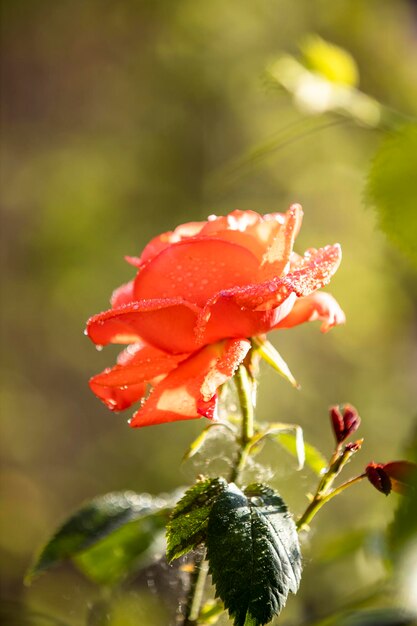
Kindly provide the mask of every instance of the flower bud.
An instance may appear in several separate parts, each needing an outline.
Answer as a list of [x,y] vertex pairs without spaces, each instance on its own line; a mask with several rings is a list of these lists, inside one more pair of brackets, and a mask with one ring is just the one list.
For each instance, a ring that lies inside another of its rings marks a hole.
[[390,478],[384,470],[384,466],[382,464],[370,463],[366,468],[367,477],[370,483],[378,490],[388,496],[392,489],[392,486]]
[[387,495],[392,491],[402,494],[409,492],[416,483],[417,475],[417,465],[407,461],[394,461],[385,464],[369,463],[365,471],[369,482],[378,490]]
[[355,408],[352,405],[346,404],[342,406],[335,406],[331,407],[329,412],[335,437],[338,444],[340,444],[353,434],[359,428],[361,420]]

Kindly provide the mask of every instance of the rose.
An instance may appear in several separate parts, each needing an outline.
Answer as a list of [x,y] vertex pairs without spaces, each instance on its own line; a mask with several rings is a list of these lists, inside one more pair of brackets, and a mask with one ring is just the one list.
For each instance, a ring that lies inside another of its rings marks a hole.
[[[339,266],[341,253],[339,244],[308,250],[302,257],[293,252],[293,244],[301,225],[302,208],[293,204],[285,214],[275,213],[262,216],[252,211],[235,211],[223,217],[210,216],[206,222],[190,222],[153,239],[145,248],[140,258],[127,257],[127,261],[138,268],[135,279],[115,290],[111,299],[112,309],[91,318],[87,325],[87,334],[96,345],[117,344],[131,344],[119,357],[117,365],[92,378],[90,382],[91,390],[113,410],[122,410],[141,399],[142,405],[131,420],[132,427],[203,416],[215,418],[217,388],[231,377],[250,349],[250,338],[281,328],[289,328],[307,321],[321,320],[323,333],[345,320],[342,310],[331,295],[316,291],[328,282]],[[143,402],[149,386],[153,392]]]

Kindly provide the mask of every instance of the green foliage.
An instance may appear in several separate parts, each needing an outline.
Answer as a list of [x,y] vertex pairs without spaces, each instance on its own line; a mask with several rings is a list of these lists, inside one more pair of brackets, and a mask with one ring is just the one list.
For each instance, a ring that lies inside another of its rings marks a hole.
[[26,577],[28,583],[41,572],[63,561],[72,559],[87,576],[100,583],[114,582],[126,573],[133,564],[151,545],[155,538],[155,533],[162,530],[165,524],[169,509],[166,501],[160,498],[153,498],[146,494],[141,495],[130,492],[115,492],[94,499],[79,510],[64,523],[42,549],[38,558]]
[[[327,467],[327,461],[320,451],[312,445],[307,442],[303,438],[302,442],[303,450],[302,457],[303,455],[303,465],[307,465],[314,473],[320,476],[325,468]],[[297,438],[297,433],[289,433],[283,432],[275,434],[275,439],[290,453],[297,457],[300,461],[300,444]]]
[[231,483],[216,499],[210,514],[206,541],[210,568],[217,594],[223,601],[234,621],[235,626],[242,626],[249,624],[256,626],[266,624],[281,611],[290,592],[297,593],[301,575],[301,555],[295,526],[281,497],[271,489],[263,485],[251,485],[243,492]]
[[252,340],[254,348],[258,353],[267,363],[293,386],[299,390],[300,387],[290,370],[287,364],[272,344],[268,341],[257,338],[253,338]]
[[226,489],[227,485],[226,481],[222,477],[200,481],[191,487],[177,504],[171,515],[167,528],[167,557],[169,561],[179,557],[196,547],[205,540],[210,512],[217,497]]
[[353,611],[347,614],[342,614],[338,613],[331,618],[319,622],[315,622],[313,626],[415,626],[416,622],[415,617],[408,612],[400,608],[389,608],[385,607],[380,609],[357,611]]
[[158,539],[162,539],[167,519],[167,510],[159,510],[142,516],[136,521],[125,524],[115,532],[110,534],[104,539],[95,544],[86,551],[78,555],[73,559],[78,568],[89,578],[99,584],[115,584],[130,572],[138,567],[148,560],[153,547],[158,543]]
[[[414,476],[412,488],[408,494],[401,498],[393,520],[388,529],[388,545],[392,559],[395,562],[405,554],[409,546],[416,540],[417,534],[417,476]],[[414,426],[414,430],[411,434],[407,451],[407,457],[412,461],[417,463],[417,421]]]
[[7,601],[3,599],[0,606],[0,623],[9,626],[70,626],[68,622],[62,620],[31,609],[18,602]]
[[409,124],[404,126],[397,132],[391,135],[383,142],[374,159],[369,174],[366,191],[366,198],[368,203],[373,205],[377,213],[379,226],[384,233],[404,252],[417,264],[417,175],[417,124]]

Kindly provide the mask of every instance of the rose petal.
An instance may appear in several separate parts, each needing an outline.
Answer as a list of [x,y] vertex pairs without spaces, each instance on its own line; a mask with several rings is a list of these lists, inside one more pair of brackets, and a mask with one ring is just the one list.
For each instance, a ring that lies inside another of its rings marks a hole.
[[251,251],[257,258],[261,263],[266,248],[270,245],[284,220],[283,214],[277,213],[264,215],[262,216],[253,211],[244,211],[236,210],[225,216],[212,216],[201,231],[199,236],[207,236],[227,240],[242,246]]
[[133,291],[134,287],[134,281],[132,280],[127,283],[123,284],[112,292],[111,301],[112,308],[117,308],[124,305],[128,304],[134,301],[135,299]]
[[302,221],[303,213],[301,206],[298,204],[293,204],[287,212],[285,216],[285,222],[279,229],[272,243],[264,254],[258,280],[263,281],[280,276],[288,271],[288,266],[295,239],[300,229]]
[[122,364],[118,364],[112,368],[108,368],[101,373],[91,378],[89,384],[93,392],[112,410],[119,411],[125,409],[145,395],[146,389],[146,384],[162,374],[166,374],[176,367],[179,362],[185,359],[189,355],[171,355],[151,347],[145,346],[132,352],[129,357],[123,350]]
[[[340,245],[337,244],[313,251],[308,251],[304,257],[303,266],[281,278],[272,279],[263,283],[255,284],[223,290],[213,296],[199,314],[196,327],[196,335],[198,343],[203,343],[226,336],[250,336],[263,333],[273,329],[285,317],[289,314],[294,303],[296,296],[306,296],[320,288],[330,280],[340,263],[341,257]],[[271,315],[255,315],[253,314],[270,311]],[[227,334],[220,335],[220,329]]]
[[144,348],[146,344],[142,342],[138,342],[133,344],[128,345],[126,349],[122,350],[119,354],[117,358],[117,365],[129,365],[134,359],[136,354],[140,352]]
[[345,323],[346,319],[344,313],[334,297],[327,293],[323,292],[316,292],[313,294],[297,299],[289,315],[279,322],[274,328],[289,328],[307,322],[318,320],[323,322],[320,329],[323,334],[336,325]]
[[209,401],[214,395],[218,387],[223,384],[232,377],[236,369],[246,356],[251,346],[250,340],[242,339],[234,339],[226,341],[223,354],[208,372],[201,387],[201,394],[204,401]]
[[166,422],[199,418],[202,414],[213,418],[215,407],[215,394],[217,387],[233,375],[234,371],[249,350],[250,344],[246,339],[221,342],[204,347],[181,363],[160,382],[156,386],[144,404],[135,414],[130,424],[133,428]]
[[[140,266],[148,262],[166,248],[185,239],[196,236],[207,222],[189,222],[179,226],[173,231],[169,231],[155,237],[147,244],[142,253],[139,260],[139,264]],[[128,257],[133,259],[136,257]]]
[[196,327],[196,334],[197,342],[201,344],[211,343],[229,337],[248,337],[257,336],[266,333],[275,327],[290,311],[296,298],[295,294],[290,294],[279,307],[265,311],[256,311],[240,307],[232,298],[222,297],[200,314]]
[[281,304],[291,293],[295,293],[298,297],[309,295],[328,283],[340,264],[341,258],[341,250],[339,244],[316,250],[309,250],[304,256],[303,266],[281,278],[278,277],[258,284],[228,291],[238,305],[253,310],[267,310]]
[[93,342],[99,345],[106,345],[110,343],[126,344],[144,341],[149,344],[166,352],[180,354],[193,352],[197,347],[193,330],[200,309],[192,304],[179,298],[170,299],[155,299],[137,302],[104,312],[89,319],[87,323],[87,334]]
[[135,299],[140,300],[160,297],[167,298],[180,297],[203,307],[207,300],[222,289],[252,283],[256,276],[258,268],[258,261],[252,253],[243,247],[227,241],[207,238],[181,242],[171,246],[152,259],[139,273],[135,281]]

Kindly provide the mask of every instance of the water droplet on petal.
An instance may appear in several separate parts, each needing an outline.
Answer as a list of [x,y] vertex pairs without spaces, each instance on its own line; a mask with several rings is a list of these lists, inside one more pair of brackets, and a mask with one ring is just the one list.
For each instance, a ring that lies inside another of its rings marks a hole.
[[102,351],[103,349],[103,345],[97,344],[96,346],[96,350],[98,351]]

